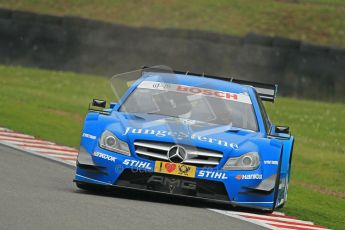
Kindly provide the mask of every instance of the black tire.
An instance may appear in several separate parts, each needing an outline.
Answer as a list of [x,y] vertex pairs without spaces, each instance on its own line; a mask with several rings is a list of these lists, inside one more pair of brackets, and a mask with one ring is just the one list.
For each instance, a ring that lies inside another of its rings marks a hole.
[[276,207],[276,206],[278,195],[280,179],[281,169],[282,161],[283,147],[281,150],[281,154],[280,154],[278,170],[277,175],[274,194],[273,206],[271,210],[273,212],[279,207]]
[[261,211],[265,214],[272,214],[275,210],[270,209],[268,210],[263,210]]

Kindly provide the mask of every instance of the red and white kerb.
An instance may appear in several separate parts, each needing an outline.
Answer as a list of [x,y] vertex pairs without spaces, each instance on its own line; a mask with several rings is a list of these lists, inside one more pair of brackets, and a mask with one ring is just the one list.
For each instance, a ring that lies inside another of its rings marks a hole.
[[227,100],[239,102],[248,104],[252,104],[251,100],[249,96],[250,95],[239,93],[241,94],[222,91],[204,88],[181,85],[161,82],[149,81],[142,81],[138,86],[138,88],[160,90],[177,92],[186,93],[197,95],[203,95],[222,99]]

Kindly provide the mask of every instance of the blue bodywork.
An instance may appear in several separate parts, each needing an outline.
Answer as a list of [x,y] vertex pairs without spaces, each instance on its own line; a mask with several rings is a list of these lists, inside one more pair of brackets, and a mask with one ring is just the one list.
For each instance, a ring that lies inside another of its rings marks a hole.
[[[234,206],[242,206],[272,211],[282,206],[286,202],[287,185],[290,173],[292,152],[294,140],[289,134],[278,134],[274,135],[274,131],[268,130],[264,123],[262,112],[259,107],[258,98],[253,87],[212,79],[193,76],[176,75],[175,77],[164,81],[168,83],[192,86],[199,86],[201,81],[211,89],[234,93],[246,93],[250,97],[257,121],[259,131],[241,129],[236,132],[225,132],[210,134],[207,138],[213,138],[228,143],[227,145],[209,142],[199,138],[190,138],[195,133],[205,130],[209,126],[193,126],[170,117],[159,117],[159,124],[156,115],[143,114],[139,115],[119,112],[122,104],[144,79],[137,80],[126,92],[118,103],[105,110],[108,114],[92,111],[87,114],[82,132],[80,152],[78,157],[75,181],[78,185],[84,184],[89,185],[93,184],[112,187],[113,186],[127,187],[132,188],[131,183],[118,185],[118,182],[125,171],[138,172],[135,177],[140,178],[147,174],[154,175],[155,161],[142,158],[136,154],[134,143],[137,140],[171,143],[182,145],[191,145],[200,148],[223,152],[223,157],[218,165],[212,168],[196,167],[195,180],[204,185],[208,183],[221,187],[219,191],[224,189],[226,198],[219,198],[210,194],[203,196],[170,192],[163,192],[175,195],[195,196],[201,198],[219,201],[224,201]],[[260,157],[260,166],[254,170],[222,170],[229,157],[237,157],[249,152],[258,152]],[[119,139],[129,144],[130,156],[100,148],[99,139],[106,129],[115,135]],[[187,132],[189,137],[177,139],[167,132],[172,129]],[[143,123],[151,122],[158,122],[150,128],[157,131],[144,132],[145,130],[138,131],[139,127],[143,127]],[[143,186],[133,188],[162,192],[153,188]],[[154,78],[150,81],[160,81]]]

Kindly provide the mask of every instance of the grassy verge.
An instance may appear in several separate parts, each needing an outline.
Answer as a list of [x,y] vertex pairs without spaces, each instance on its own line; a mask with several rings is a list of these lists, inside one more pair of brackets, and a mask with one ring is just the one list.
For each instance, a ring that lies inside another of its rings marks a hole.
[[343,229],[345,225],[345,216],[343,211],[345,206],[345,183],[344,179],[345,173],[345,134],[343,130],[345,127],[344,119],[345,115],[345,104],[338,104],[299,100],[284,98],[279,98],[275,104],[266,104],[272,120],[278,124],[289,125],[296,139],[292,167],[292,179],[290,185],[289,198],[287,204],[283,210],[285,213],[318,223],[336,229]]
[[173,28],[196,29],[221,33],[242,35],[251,32],[269,35],[276,35],[318,43],[345,46],[345,2],[341,0],[226,0],[211,1],[207,0],[193,0],[189,1],[177,0],[160,1],[156,0],[139,1],[133,0],[101,0],[97,1],[87,0],[62,0],[58,1],[50,0],[0,0],[0,7],[25,10],[56,15],[73,15],[100,20],[135,26],[145,26],[163,28]]
[[[345,135],[344,131],[345,104],[325,103],[284,98],[279,98],[275,104],[267,104],[272,120],[281,125],[290,125],[296,138],[296,142],[293,160],[292,182],[290,187],[289,200],[283,211],[288,214],[337,229],[341,229],[345,224],[345,215],[343,211],[345,206]],[[77,147],[79,143],[80,132],[89,101],[93,98],[103,98],[111,101],[112,95],[108,79],[103,77],[61,72],[56,72],[25,68],[0,66],[0,126],[6,127],[20,131],[63,144]]]
[[29,69],[0,66],[0,125],[50,140],[56,141],[58,143],[76,147],[79,144],[80,134],[85,113],[87,112],[88,103],[94,98],[103,98],[109,101],[112,95],[108,78],[67,73],[53,72]]

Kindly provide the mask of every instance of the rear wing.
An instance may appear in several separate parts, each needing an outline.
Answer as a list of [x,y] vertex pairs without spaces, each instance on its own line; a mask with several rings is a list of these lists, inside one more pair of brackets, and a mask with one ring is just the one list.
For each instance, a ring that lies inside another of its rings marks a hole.
[[[209,78],[221,80],[249,86],[254,87],[256,91],[261,99],[261,100],[266,101],[274,102],[275,99],[277,94],[278,86],[277,84],[273,84],[257,82],[231,78],[222,77],[195,73],[180,71],[173,70],[174,73],[179,74],[190,75]],[[142,69],[150,68],[150,72],[154,67],[149,67],[143,66]],[[157,72],[163,72],[166,70],[157,68]]]
[[263,83],[251,81],[242,80],[236,79],[232,79],[232,82],[237,83],[243,85],[247,85],[251,86],[255,88],[259,96],[262,100],[267,101],[274,102],[275,98],[277,94],[278,86],[277,84],[273,84]]

